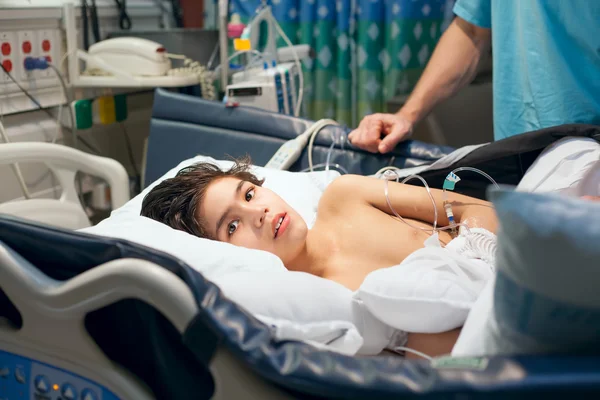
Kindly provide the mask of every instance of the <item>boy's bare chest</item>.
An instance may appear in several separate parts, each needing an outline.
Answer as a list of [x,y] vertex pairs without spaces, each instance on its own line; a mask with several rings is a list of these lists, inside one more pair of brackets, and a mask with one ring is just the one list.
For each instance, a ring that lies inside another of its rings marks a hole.
[[[324,277],[336,281],[353,290],[357,289],[368,274],[375,270],[399,264],[410,254],[421,247],[429,235],[423,231],[416,230],[393,217],[374,208],[365,206],[356,208],[351,211],[335,216],[329,216],[318,222],[313,229],[318,230],[324,241],[327,241],[329,255]],[[411,223],[421,226],[426,224],[411,221]]]

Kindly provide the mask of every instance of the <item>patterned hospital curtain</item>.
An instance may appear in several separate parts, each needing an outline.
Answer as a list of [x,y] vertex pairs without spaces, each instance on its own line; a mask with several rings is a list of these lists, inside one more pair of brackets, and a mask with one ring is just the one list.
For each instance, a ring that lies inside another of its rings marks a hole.
[[[292,42],[311,45],[316,53],[315,59],[304,62],[305,91],[304,96],[304,116],[313,119],[332,118],[350,127],[355,127],[366,114],[385,111],[385,102],[392,97],[410,92],[420,76],[439,38],[452,17],[451,10],[455,0],[268,0],[278,21]],[[261,0],[230,0],[230,14],[238,13],[244,23],[250,21]],[[206,0],[206,27],[214,27],[215,0]],[[278,45],[286,46],[281,38]]]

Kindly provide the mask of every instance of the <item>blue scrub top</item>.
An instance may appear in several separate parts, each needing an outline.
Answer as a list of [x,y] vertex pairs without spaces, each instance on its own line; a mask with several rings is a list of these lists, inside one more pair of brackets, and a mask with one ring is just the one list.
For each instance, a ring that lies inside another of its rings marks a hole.
[[454,13],[470,23],[485,28],[492,28],[493,67],[494,135],[496,140],[537,129],[569,123],[581,123],[600,124],[600,0],[458,0],[454,7]]

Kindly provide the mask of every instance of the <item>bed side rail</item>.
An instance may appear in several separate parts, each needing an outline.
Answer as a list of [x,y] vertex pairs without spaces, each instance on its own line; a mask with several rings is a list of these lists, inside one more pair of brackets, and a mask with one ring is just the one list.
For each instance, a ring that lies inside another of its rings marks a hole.
[[146,399],[151,397],[147,389],[128,373],[117,367],[106,357],[86,331],[84,321],[86,314],[124,299],[138,299],[151,305],[161,312],[181,333],[197,313],[196,302],[191,292],[182,280],[167,270],[148,261],[137,259],[117,259],[91,269],[67,281],[58,281],[48,277],[0,241],[0,287],[19,311],[22,318],[21,329],[0,325],[0,340],[4,346],[26,350],[24,356],[78,373],[105,386],[124,399]]
[[[122,258],[102,264],[66,281],[59,281],[49,277],[0,241],[0,287],[20,312],[23,326],[19,329],[0,323],[0,348],[79,374],[106,387],[122,399],[140,400],[153,398],[152,393],[141,381],[109,360],[89,335],[84,325],[85,314],[125,299],[138,299],[152,306],[168,319],[182,335],[198,312],[198,307],[192,292],[180,278],[166,269],[146,260],[131,258]],[[227,349],[220,347],[212,358],[210,368],[215,384],[214,399],[246,398],[251,399],[284,399],[290,397],[260,379],[231,354]]]
[[75,175],[79,171],[105,179],[111,188],[111,198],[113,210],[120,207],[130,199],[128,175],[124,167],[114,159],[89,154],[67,146],[52,143],[34,142],[20,142],[18,143],[8,143],[0,145],[0,164],[5,164],[31,162],[43,162],[55,174],[62,189],[62,195],[59,200],[49,199],[34,199],[22,201],[14,201],[0,204],[0,212],[2,212],[72,229],[89,226],[89,222],[80,203],[75,186]]

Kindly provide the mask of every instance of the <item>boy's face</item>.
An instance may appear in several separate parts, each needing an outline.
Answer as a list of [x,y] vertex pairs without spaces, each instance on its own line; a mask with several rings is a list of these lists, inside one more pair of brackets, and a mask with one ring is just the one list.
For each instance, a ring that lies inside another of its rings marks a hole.
[[199,212],[202,220],[206,221],[206,229],[217,240],[248,248],[268,251],[278,256],[286,266],[294,259],[304,247],[308,231],[308,227],[300,215],[275,193],[270,190],[233,177],[220,178],[210,184],[200,205]]

